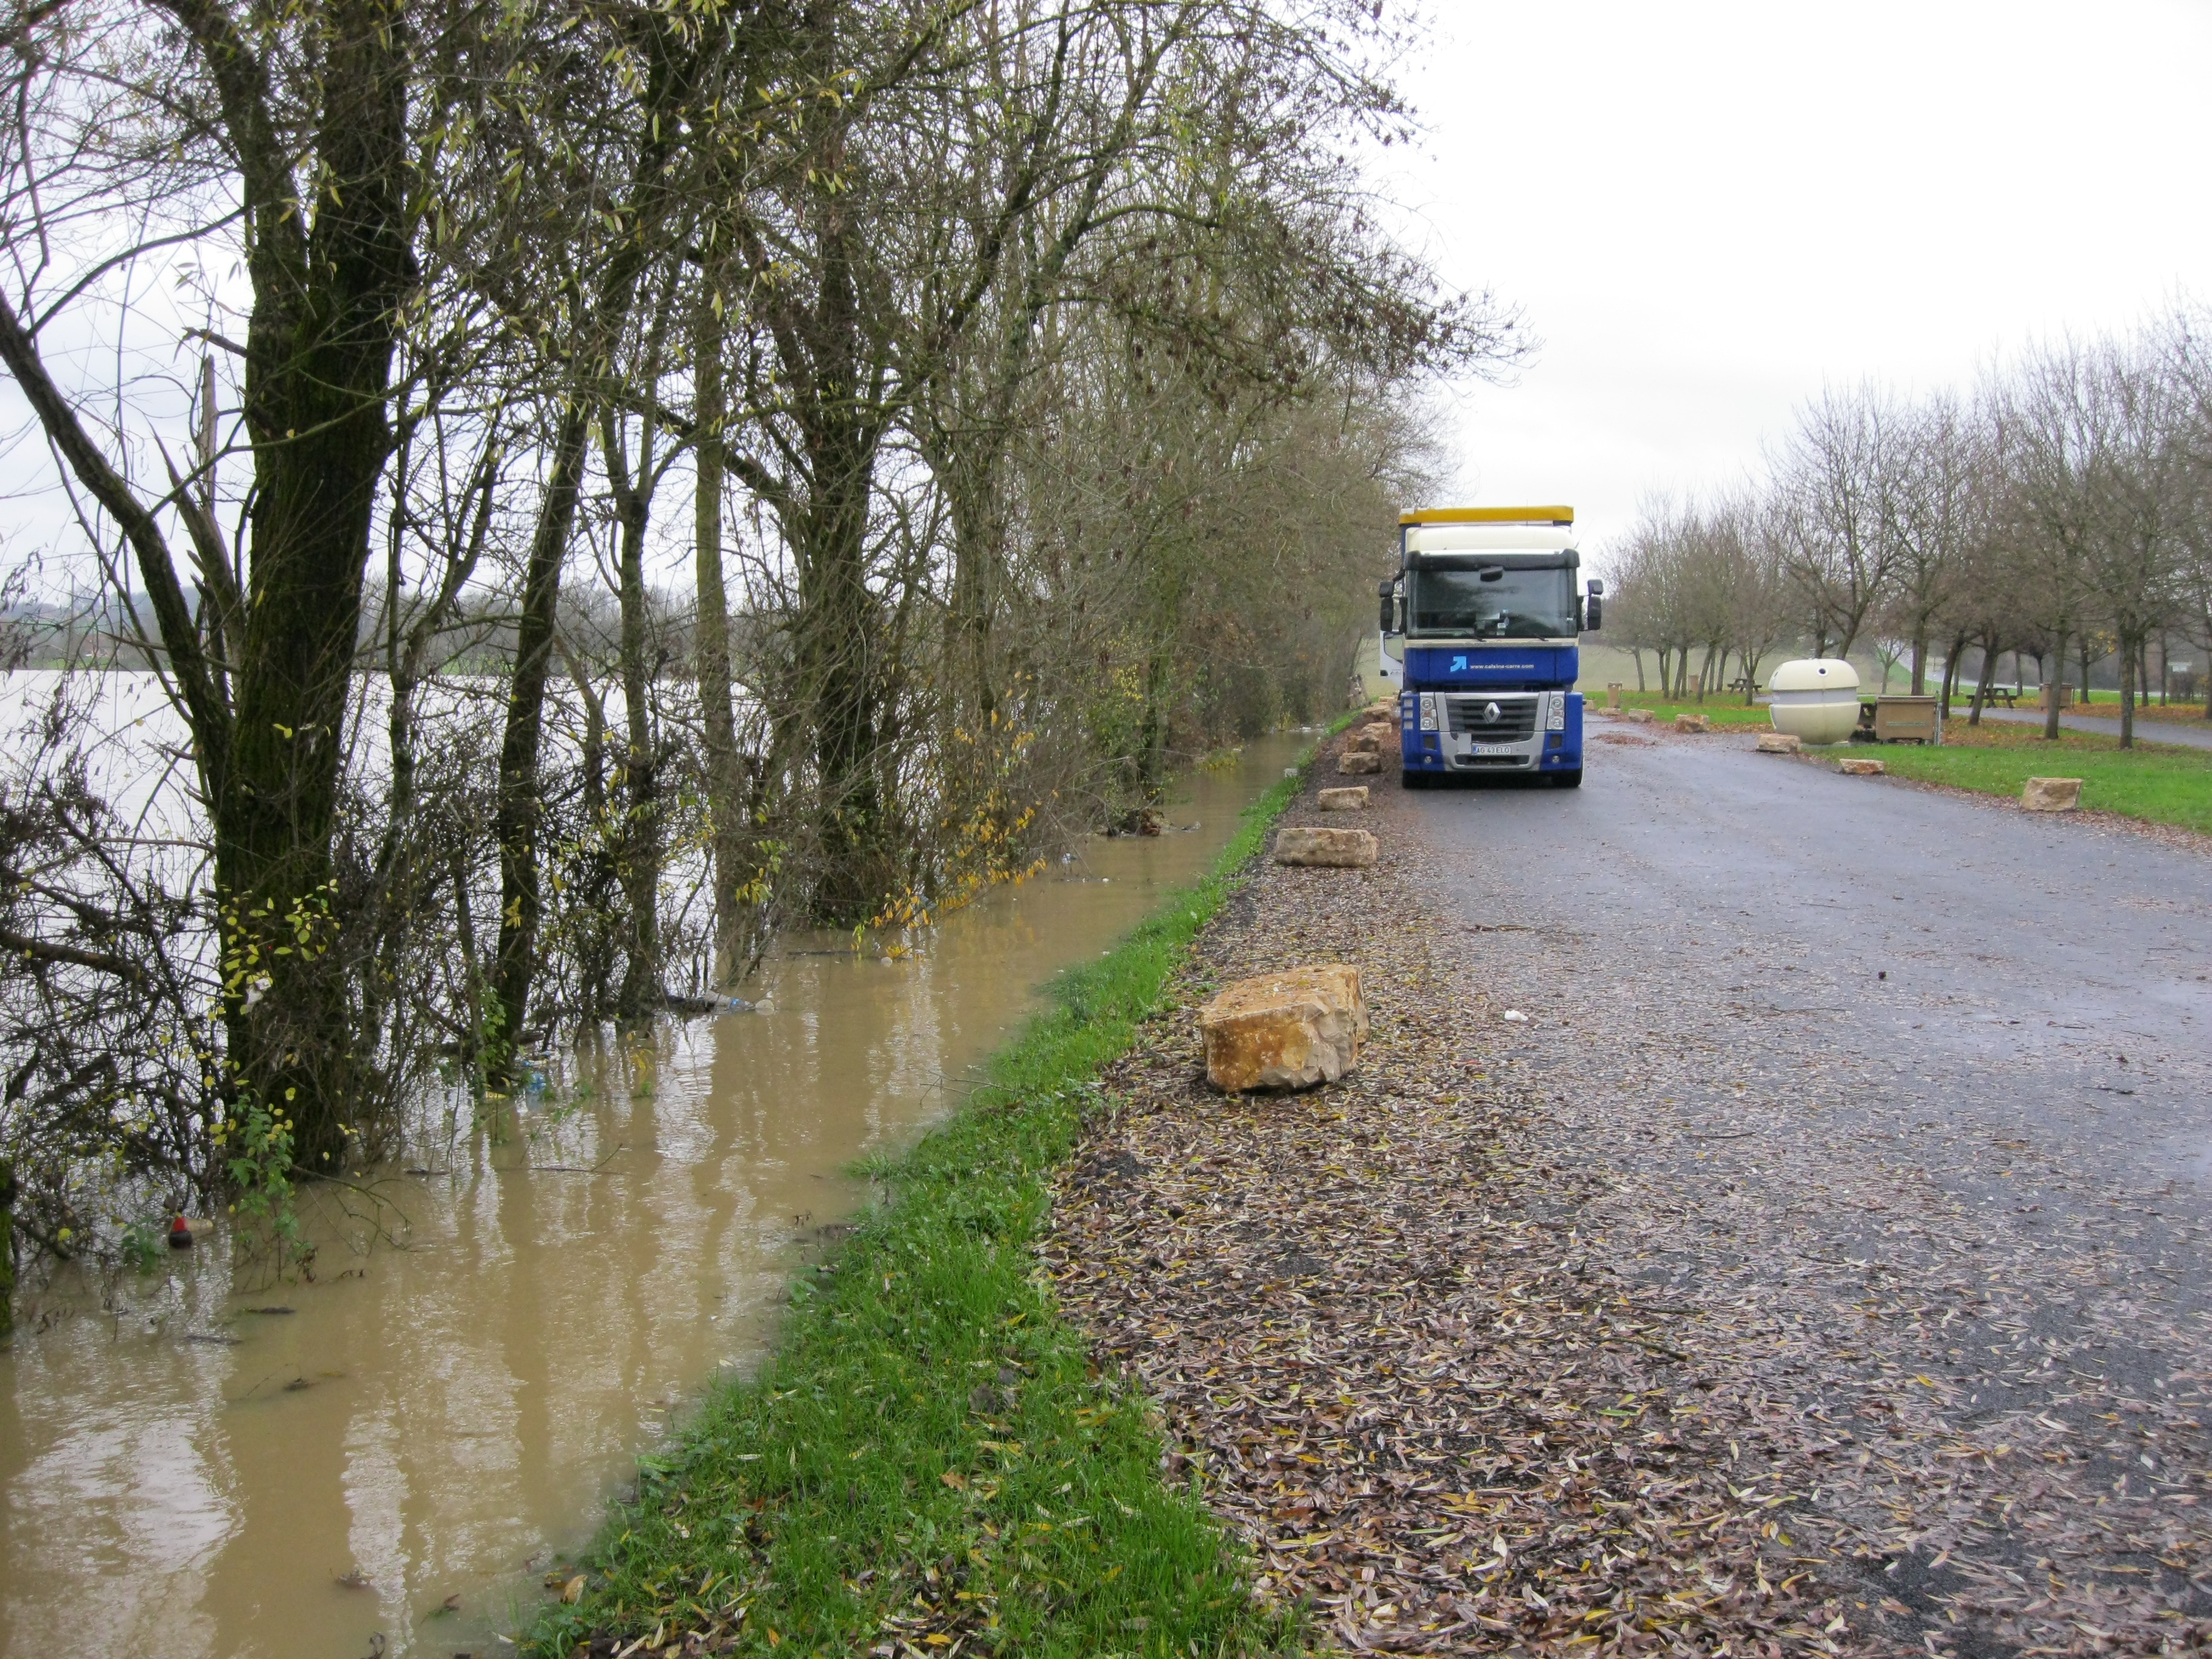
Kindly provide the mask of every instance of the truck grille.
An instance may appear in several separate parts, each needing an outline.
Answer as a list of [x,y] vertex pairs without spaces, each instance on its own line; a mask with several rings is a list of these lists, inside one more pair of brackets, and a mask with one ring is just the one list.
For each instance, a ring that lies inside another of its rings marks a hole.
[[[1540,698],[1525,695],[1454,696],[1444,698],[1449,731],[1452,735],[1470,738],[1480,743],[1515,743],[1526,741],[1534,734],[1538,722]],[[1494,720],[1487,718],[1487,710],[1494,705],[1498,712]]]

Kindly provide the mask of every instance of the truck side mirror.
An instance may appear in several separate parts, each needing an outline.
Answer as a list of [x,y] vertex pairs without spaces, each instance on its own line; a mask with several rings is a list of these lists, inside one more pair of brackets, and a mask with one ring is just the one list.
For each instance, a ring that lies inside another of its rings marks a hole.
[[1393,592],[1394,579],[1385,579],[1378,584],[1378,596],[1380,603],[1379,630],[1385,635],[1394,632],[1395,610]]
[[1584,631],[1600,631],[1602,624],[1602,599],[1604,586],[1602,580],[1593,580],[1588,586],[1588,593],[1584,608]]

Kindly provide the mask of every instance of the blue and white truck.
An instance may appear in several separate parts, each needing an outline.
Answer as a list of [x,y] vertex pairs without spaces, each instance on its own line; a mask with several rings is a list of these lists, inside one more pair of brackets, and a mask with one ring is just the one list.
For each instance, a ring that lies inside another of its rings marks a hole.
[[1579,635],[1601,625],[1603,583],[1594,580],[1578,592],[1579,559],[1570,507],[1429,508],[1401,515],[1398,569],[1380,586],[1382,650],[1401,664],[1401,781],[1414,789],[1453,776],[1530,776],[1565,787],[1578,787],[1583,778],[1583,697],[1577,690]]

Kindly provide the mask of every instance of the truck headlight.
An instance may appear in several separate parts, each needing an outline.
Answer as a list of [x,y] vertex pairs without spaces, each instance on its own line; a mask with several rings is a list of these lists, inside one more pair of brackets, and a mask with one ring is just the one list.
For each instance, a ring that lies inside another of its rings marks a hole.
[[1419,728],[1424,732],[1435,732],[1437,728],[1437,707],[1436,696],[1432,693],[1419,694]]
[[1548,693],[1547,713],[1547,730],[1557,732],[1565,730],[1567,694],[1564,692]]

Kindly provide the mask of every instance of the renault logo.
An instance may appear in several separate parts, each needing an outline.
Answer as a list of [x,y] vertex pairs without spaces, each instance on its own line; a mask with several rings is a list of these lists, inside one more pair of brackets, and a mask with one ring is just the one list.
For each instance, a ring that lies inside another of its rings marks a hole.
[[1483,711],[1483,717],[1486,723],[1496,724],[1501,717],[1501,709],[1498,703],[1493,701],[1486,705]]

